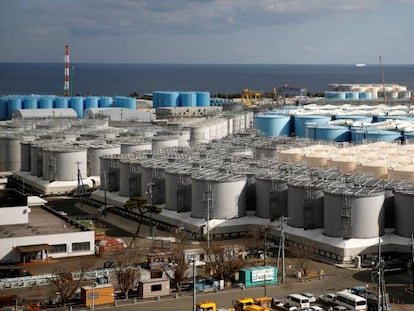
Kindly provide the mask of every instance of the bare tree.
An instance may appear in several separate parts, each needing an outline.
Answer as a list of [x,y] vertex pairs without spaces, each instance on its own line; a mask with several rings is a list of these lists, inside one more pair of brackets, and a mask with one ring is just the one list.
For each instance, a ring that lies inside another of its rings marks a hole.
[[219,278],[223,280],[232,280],[235,273],[241,269],[245,265],[239,253],[239,249],[234,245],[225,245],[224,243],[214,242],[210,242],[210,246],[208,250],[206,248],[208,265],[212,271],[214,277]]
[[119,288],[124,295],[125,293],[125,299],[128,299],[128,292],[134,288],[137,282],[138,275],[138,271],[135,265],[137,261],[138,255],[136,252],[131,249],[123,249],[115,252],[114,256],[116,265],[115,271],[114,272]]
[[152,214],[153,213],[158,214],[161,212],[161,208],[153,204],[148,204],[145,198],[144,198],[140,196],[130,198],[124,205],[124,208],[129,211],[131,211],[135,209],[138,211],[139,215],[139,219],[137,228],[135,233],[133,237],[130,242],[129,247],[132,247],[133,244],[138,237],[143,219],[144,215],[148,213]]
[[76,291],[84,280],[84,276],[86,271],[90,269],[91,265],[92,264],[80,259],[76,264],[61,264],[56,267],[49,280],[50,283],[55,287],[56,291],[60,295],[60,299],[59,303],[64,306],[70,298],[74,295]]
[[167,276],[174,285],[176,289],[179,295],[181,291],[182,284],[186,278],[186,272],[190,265],[186,262],[185,253],[186,244],[190,241],[190,234],[181,228],[177,230],[175,239],[176,241],[172,248],[171,262],[167,265],[163,265],[163,270]]

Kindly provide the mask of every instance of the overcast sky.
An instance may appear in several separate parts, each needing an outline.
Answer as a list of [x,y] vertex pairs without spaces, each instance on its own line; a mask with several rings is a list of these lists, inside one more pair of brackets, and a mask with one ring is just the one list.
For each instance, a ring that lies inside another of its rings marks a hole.
[[0,62],[63,62],[64,44],[70,44],[71,62],[140,63],[201,63],[274,64],[339,64],[358,63],[377,64],[380,54],[384,64],[414,64],[414,42],[413,38],[414,20],[414,0],[64,0],[0,0]]

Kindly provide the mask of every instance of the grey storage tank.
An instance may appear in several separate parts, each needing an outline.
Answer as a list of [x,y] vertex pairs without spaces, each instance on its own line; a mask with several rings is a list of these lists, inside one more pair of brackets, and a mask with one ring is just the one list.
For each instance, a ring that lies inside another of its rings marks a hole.
[[119,195],[122,196],[129,197],[138,196],[142,196],[141,189],[142,185],[141,182],[141,164],[146,158],[144,153],[143,153],[136,156],[136,158],[129,158],[120,160],[119,169],[120,173],[119,184]]
[[20,170],[21,162],[21,152],[20,147],[21,137],[14,135],[5,135],[0,137],[0,172],[15,172]]
[[282,175],[271,173],[256,176],[256,217],[267,218],[273,220],[282,216],[287,216],[287,203],[288,187],[287,180],[286,176]]
[[148,202],[152,202],[154,204],[161,204],[165,202],[165,168],[168,161],[167,159],[162,159],[157,158],[144,161],[141,165],[141,194]]
[[99,158],[105,155],[120,154],[121,150],[120,145],[116,144],[110,144],[102,143],[100,144],[94,144],[88,147],[87,157],[88,159],[88,176],[99,176],[101,171],[100,166],[100,162]]
[[[246,176],[229,173],[230,174],[214,170],[202,170],[192,175],[192,194],[191,207],[192,205],[191,217],[207,219],[207,208],[209,205],[209,215],[210,219],[228,219],[245,216],[245,204],[246,200],[245,196]],[[206,196],[206,191],[212,200],[208,200]]]
[[404,190],[395,190],[395,233],[398,235],[409,238],[414,231],[414,219],[413,215],[414,201],[414,189]]
[[146,139],[137,139],[135,140],[131,140],[125,141],[120,143],[121,147],[121,154],[133,153],[136,152],[144,150],[152,151],[152,146],[151,141],[150,141]]
[[31,171],[31,148],[32,142],[28,141],[21,141],[20,144],[20,150],[21,158],[20,160],[21,166],[20,170],[22,171],[29,172]]
[[42,177],[42,171],[43,167],[42,163],[43,161],[42,152],[42,148],[40,144],[36,143],[35,143],[31,145],[31,171],[31,175],[38,177]]
[[183,212],[191,210],[191,174],[195,169],[190,165],[184,164],[176,165],[168,166],[165,171],[165,197],[166,209],[178,212]]
[[294,180],[288,182],[288,225],[299,228],[310,229],[319,228],[323,227],[323,199],[324,195],[323,190],[324,186],[324,182],[319,180],[314,181],[306,180]]
[[119,191],[120,181],[120,160],[127,157],[126,155],[116,154],[109,155],[104,155],[100,157],[100,176],[101,182],[100,186],[101,190],[104,190],[112,192],[115,191]]
[[385,196],[383,190],[377,189],[339,187],[337,188],[327,188],[324,192],[324,223],[323,234],[333,237],[341,237],[345,239],[352,238],[374,238],[384,234],[384,210],[383,205]]

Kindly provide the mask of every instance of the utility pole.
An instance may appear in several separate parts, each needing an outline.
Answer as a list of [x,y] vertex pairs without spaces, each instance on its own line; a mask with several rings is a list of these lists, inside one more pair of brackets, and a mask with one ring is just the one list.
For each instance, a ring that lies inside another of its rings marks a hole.
[[149,197],[149,203],[150,211],[149,215],[150,221],[150,233],[152,241],[152,248],[154,251],[154,234],[152,218],[152,196],[153,194],[152,187],[154,184],[152,181],[148,183],[147,184],[147,193]]
[[192,265],[193,263],[193,311],[197,311],[196,304],[196,275],[195,254],[193,254]]
[[212,200],[212,189],[211,180],[209,179],[207,179],[205,183],[205,190],[203,200],[204,201],[207,203],[207,215],[206,226],[207,246],[207,251],[209,251],[210,247],[210,230],[209,226],[210,218],[210,210],[211,206],[210,203]]
[[[264,263],[264,269],[266,266],[267,248],[267,231],[269,227],[266,224],[264,227],[264,260],[263,265]],[[266,285],[267,281],[266,277],[266,273],[265,271],[264,278],[264,295],[266,298],[267,294],[267,287]]]
[[412,232],[411,235],[410,241],[411,253],[411,261],[412,279],[412,293],[414,293],[414,236]]
[[282,254],[281,253],[282,258],[282,283],[286,282],[285,281],[286,276],[285,267],[285,239],[284,226],[287,222],[289,219],[288,217],[282,216],[279,218],[280,224],[280,233],[281,235],[279,245],[278,258],[277,265],[279,269],[279,265],[280,251]]

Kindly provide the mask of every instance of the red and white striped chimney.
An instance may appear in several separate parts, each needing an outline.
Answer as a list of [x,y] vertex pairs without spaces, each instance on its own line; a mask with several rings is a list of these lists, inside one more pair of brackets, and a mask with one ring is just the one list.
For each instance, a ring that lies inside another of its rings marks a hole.
[[70,71],[69,66],[70,68],[69,57],[69,46],[67,45],[65,45],[65,57],[64,76],[64,96],[69,96],[70,94]]

